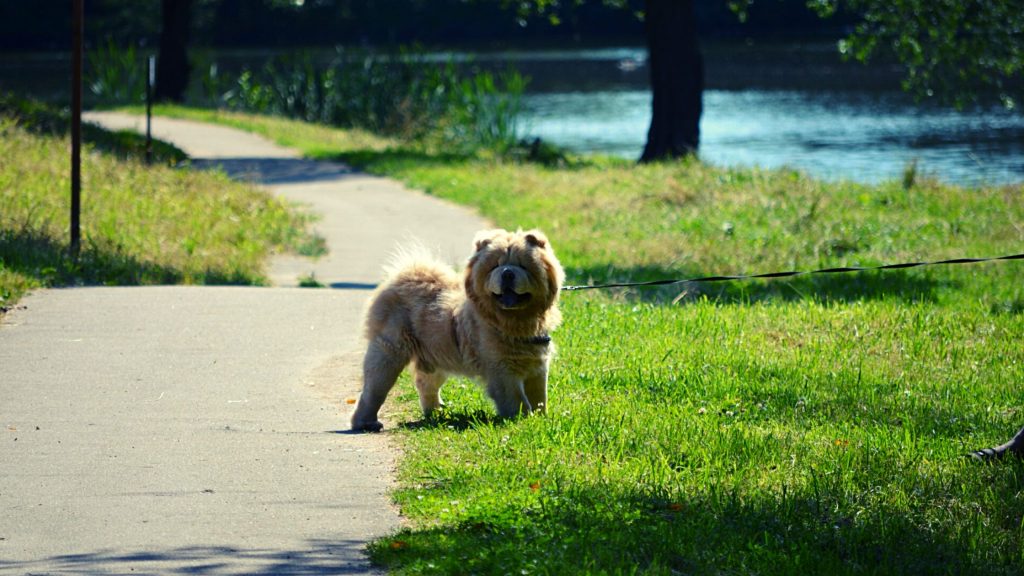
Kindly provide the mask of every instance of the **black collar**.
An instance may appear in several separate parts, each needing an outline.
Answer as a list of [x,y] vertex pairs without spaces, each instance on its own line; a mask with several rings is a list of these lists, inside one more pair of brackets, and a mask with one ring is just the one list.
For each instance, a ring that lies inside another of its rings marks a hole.
[[520,339],[519,341],[526,344],[537,345],[542,346],[546,346],[550,344],[552,340],[551,336],[546,334],[525,338]]

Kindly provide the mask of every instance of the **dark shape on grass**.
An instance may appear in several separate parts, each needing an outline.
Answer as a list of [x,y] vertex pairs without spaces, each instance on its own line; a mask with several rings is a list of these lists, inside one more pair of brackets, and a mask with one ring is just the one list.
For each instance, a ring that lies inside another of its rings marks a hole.
[[[627,564],[638,573],[682,573],[687,574],[750,573],[750,566],[771,557],[771,574],[825,574],[856,573],[856,567],[869,566],[863,571],[887,574],[924,574],[937,572],[980,575],[1013,573],[1013,544],[1001,544],[1001,559],[980,553],[952,526],[922,527],[908,510],[888,507],[855,517],[856,506],[839,481],[831,480],[778,492],[763,491],[738,497],[734,491],[710,489],[706,494],[667,494],[654,489],[592,479],[567,481],[557,489],[544,482],[529,500],[515,494],[530,491],[528,479],[516,487],[505,484],[491,489],[513,493],[504,507],[496,505],[481,514],[471,511],[459,514],[458,522],[405,529],[368,547],[372,559],[392,571],[435,563],[439,573],[518,573],[524,564],[523,549],[532,546],[545,551],[543,560],[547,569],[569,574],[585,574]],[[995,490],[1014,490],[1013,479],[997,480]],[[396,540],[406,544],[390,546]]]
[[492,413],[485,410],[477,410],[453,409],[449,407],[445,407],[420,420],[400,424],[401,428],[409,429],[432,428],[448,428],[458,431],[468,430],[482,425],[487,426],[506,421]]
[[1012,439],[1002,445],[990,448],[985,448],[971,452],[968,456],[983,462],[989,462],[1001,459],[1005,456],[1009,455],[1024,459],[1024,427],[1022,427]]

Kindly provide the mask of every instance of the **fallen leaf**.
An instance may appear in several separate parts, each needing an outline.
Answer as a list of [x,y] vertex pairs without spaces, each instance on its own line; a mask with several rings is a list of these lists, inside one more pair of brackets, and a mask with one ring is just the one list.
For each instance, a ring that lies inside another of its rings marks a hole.
[[536,491],[540,489],[541,483],[538,481],[531,483],[529,486],[532,491]]
[[348,398],[345,400],[346,404],[347,404],[351,405],[356,403],[357,400],[354,398]]
[[390,543],[391,549],[395,550],[399,550],[407,548],[408,544],[404,541],[399,540],[395,540]]

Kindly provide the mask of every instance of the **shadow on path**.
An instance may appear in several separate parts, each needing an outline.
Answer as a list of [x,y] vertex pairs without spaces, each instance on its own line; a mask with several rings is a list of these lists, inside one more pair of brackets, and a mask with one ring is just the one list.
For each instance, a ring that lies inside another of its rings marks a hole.
[[308,542],[308,547],[300,550],[274,549],[248,549],[225,546],[203,546],[185,547],[162,550],[133,550],[103,549],[92,552],[61,555],[39,560],[21,561],[0,560],[0,572],[9,571],[20,573],[54,572],[84,574],[104,573],[123,574],[133,573],[150,574],[185,574],[218,576],[231,574],[278,575],[368,574],[377,573],[364,561],[363,542],[344,540],[337,541],[315,540]]
[[370,291],[375,290],[378,286],[378,284],[371,283],[349,282],[334,282],[328,285],[331,289],[348,290],[361,290]]
[[296,158],[278,158],[241,157],[237,158],[197,158],[191,160],[191,167],[206,170],[220,170],[233,179],[268,185],[305,184],[320,182],[335,181],[357,175],[351,168],[339,163]]

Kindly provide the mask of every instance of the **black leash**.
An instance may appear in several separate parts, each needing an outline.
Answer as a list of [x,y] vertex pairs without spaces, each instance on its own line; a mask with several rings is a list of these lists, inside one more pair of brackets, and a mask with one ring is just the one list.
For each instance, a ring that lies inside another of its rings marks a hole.
[[961,258],[948,260],[904,263],[865,267],[844,267],[828,268],[809,271],[797,271],[775,272],[747,275],[713,276],[685,279],[669,279],[641,282],[632,282],[612,283],[596,285],[577,285],[563,286],[562,291],[574,291],[596,289],[661,286],[688,283],[703,283],[757,279],[780,278],[804,275],[845,273],[866,271],[902,269],[926,266],[978,263],[1005,260],[1024,260],[1024,254],[1013,255],[985,258]]

